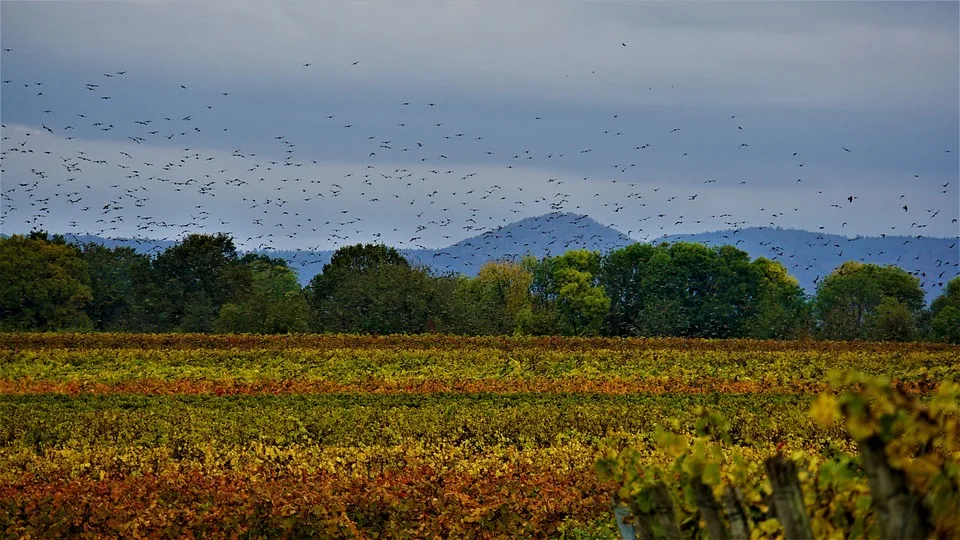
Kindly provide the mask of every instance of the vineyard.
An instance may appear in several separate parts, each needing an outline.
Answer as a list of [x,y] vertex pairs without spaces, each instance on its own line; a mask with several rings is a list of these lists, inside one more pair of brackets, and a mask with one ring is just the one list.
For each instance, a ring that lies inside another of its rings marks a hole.
[[[951,345],[727,340],[394,336],[257,336],[78,334],[1,334],[0,339],[0,526],[5,536],[285,536],[423,538],[436,536],[619,538],[611,497],[636,497],[653,476],[709,478],[718,494],[727,480],[747,486],[742,493],[754,536],[782,536],[781,524],[768,516],[770,485],[762,477],[763,461],[777,454],[792,457],[799,468],[807,509],[817,536],[877,535],[881,524],[870,511],[868,481],[856,461],[858,432],[838,419],[845,405],[838,392],[838,372],[885,377],[892,393],[913,396],[941,426],[956,426],[956,389],[941,382],[960,381],[960,347]],[[924,444],[942,450],[923,470],[940,494],[960,482],[960,450],[931,435]],[[693,501],[685,508],[683,491],[674,493],[683,535],[706,534]]]

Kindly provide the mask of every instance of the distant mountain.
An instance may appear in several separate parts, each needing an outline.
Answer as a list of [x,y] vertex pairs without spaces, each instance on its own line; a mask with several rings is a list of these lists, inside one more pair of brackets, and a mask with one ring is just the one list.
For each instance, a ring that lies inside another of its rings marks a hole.
[[[754,258],[763,256],[781,262],[810,294],[815,292],[816,282],[845,261],[856,260],[883,265],[896,265],[919,277],[929,300],[936,296],[948,280],[960,274],[960,246],[957,239],[898,236],[848,238],[843,236],[801,230],[759,227],[660,237],[654,243],[684,241],[696,242],[711,246],[733,244]],[[425,265],[437,273],[461,273],[473,277],[485,261],[505,259],[516,260],[526,254],[542,257],[547,254],[556,255],[570,249],[584,248],[604,252],[636,242],[615,229],[600,224],[588,216],[569,213],[552,213],[525,219],[463,240],[442,249],[400,250],[412,262]],[[286,259],[298,272],[301,283],[306,284],[331,258],[333,251],[279,250],[264,253]],[[110,247],[121,245],[130,246],[143,253],[155,253],[176,243],[168,240],[130,239],[107,239],[94,236],[68,235],[69,240],[83,243],[91,241],[102,243]]]
[[[427,249],[399,250],[407,259],[414,263],[430,267],[434,272],[442,274],[450,273],[474,276],[482,264],[491,260],[517,260],[528,253],[540,258],[548,254],[560,254],[567,250],[582,248],[604,252],[636,242],[627,236],[612,228],[600,224],[588,216],[569,213],[551,213],[540,216],[527,218],[463,240],[443,249]],[[269,254],[285,258],[300,269],[299,276],[302,283],[308,282],[331,258],[333,251],[311,251],[277,250]]]
[[474,275],[485,261],[507,259],[516,260],[528,254],[540,257],[559,254],[572,249],[590,249],[604,253],[616,248],[635,243],[633,239],[612,228],[600,224],[588,216],[569,213],[551,213],[536,217],[527,218],[461,241],[441,250],[411,250],[403,252],[409,259],[426,265],[438,271]]

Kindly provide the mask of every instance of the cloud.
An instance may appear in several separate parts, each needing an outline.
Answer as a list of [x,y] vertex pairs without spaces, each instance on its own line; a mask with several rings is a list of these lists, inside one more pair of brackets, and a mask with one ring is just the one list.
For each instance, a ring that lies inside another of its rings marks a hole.
[[[398,245],[442,246],[488,228],[554,210],[584,212],[639,239],[744,225],[776,225],[849,234],[895,233],[956,236],[957,180],[958,51],[957,4],[798,2],[527,3],[214,2],[3,3],[2,20],[4,79],[17,79],[3,90],[4,147],[3,224],[5,231],[41,227],[122,235],[175,237],[185,231],[230,231],[248,247],[330,247],[334,242],[380,240]],[[44,97],[18,83],[44,81]],[[286,153],[275,135],[297,144]],[[58,136],[36,127],[43,120]]]
[[635,104],[707,102],[735,105],[772,105],[875,108],[893,106],[954,108],[958,98],[957,4],[825,3],[569,3],[499,2],[421,3],[216,1],[212,2],[4,3],[4,32],[37,53],[63,64],[88,63],[112,68],[157,71],[170,76],[253,86],[286,84],[293,88],[379,88],[386,92],[414,88],[570,102],[582,101]]

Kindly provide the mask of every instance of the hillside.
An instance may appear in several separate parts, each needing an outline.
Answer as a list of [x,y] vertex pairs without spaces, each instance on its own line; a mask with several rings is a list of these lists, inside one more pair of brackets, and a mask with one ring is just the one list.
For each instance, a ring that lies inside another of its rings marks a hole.
[[[556,255],[570,249],[584,248],[604,252],[633,243],[634,240],[614,229],[600,224],[588,216],[569,213],[551,213],[540,216],[527,218],[463,240],[445,248],[432,250],[400,250],[412,262],[430,267],[435,272],[474,275],[485,261],[504,259],[518,259],[524,255],[529,254],[539,257],[550,254]],[[327,263],[332,255],[332,251],[302,251],[284,250],[270,253],[288,260],[298,268],[301,282],[305,283]]]
[[439,272],[449,272],[473,275],[485,261],[502,259],[517,259],[528,254],[540,257],[559,254],[572,249],[588,249],[604,252],[633,243],[634,240],[614,229],[600,224],[588,216],[569,213],[551,213],[540,216],[527,218],[461,241],[441,250],[413,250],[405,252],[408,257],[427,265]]

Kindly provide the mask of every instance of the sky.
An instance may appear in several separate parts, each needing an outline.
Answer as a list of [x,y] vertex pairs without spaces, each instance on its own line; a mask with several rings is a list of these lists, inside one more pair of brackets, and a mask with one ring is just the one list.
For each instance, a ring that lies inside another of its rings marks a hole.
[[7,235],[37,229],[118,237],[178,238],[188,232],[229,232],[241,248],[328,249],[350,243],[376,241],[403,248],[440,247],[516,220],[555,211],[583,213],[638,240],[736,227],[773,226],[854,235],[958,236],[960,145],[960,11],[958,2],[256,2],[215,0],[204,2],[63,2],[3,1],[0,5],[0,117],[2,121],[0,230]]

